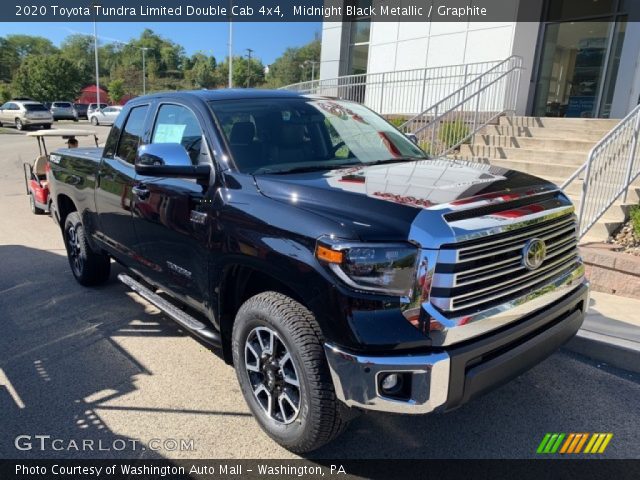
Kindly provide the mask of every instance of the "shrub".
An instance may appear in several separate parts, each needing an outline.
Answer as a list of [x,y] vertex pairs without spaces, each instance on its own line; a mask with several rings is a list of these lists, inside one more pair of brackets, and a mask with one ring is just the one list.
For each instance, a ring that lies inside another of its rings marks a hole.
[[393,117],[395,118],[391,118],[387,119],[389,123],[393,125],[394,127],[398,128],[407,121],[407,119],[403,117]]
[[636,205],[631,208],[630,215],[633,231],[636,237],[640,238],[640,205]]
[[438,135],[439,140],[448,148],[461,142],[463,139],[469,135],[469,127],[461,120],[456,120],[454,121],[445,121],[440,124]]

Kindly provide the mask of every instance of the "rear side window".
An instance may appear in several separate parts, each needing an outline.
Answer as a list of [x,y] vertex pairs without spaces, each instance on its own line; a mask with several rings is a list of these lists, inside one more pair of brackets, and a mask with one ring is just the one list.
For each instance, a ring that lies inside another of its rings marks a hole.
[[193,164],[198,164],[198,160],[200,155],[202,144],[202,133],[199,122],[193,112],[184,106],[170,104],[166,104],[161,106],[158,112],[155,124],[151,143],[180,143],[188,153]]
[[132,108],[123,127],[118,146],[116,156],[130,164],[134,164],[137,150],[141,143],[144,130],[146,114],[148,110],[148,105]]

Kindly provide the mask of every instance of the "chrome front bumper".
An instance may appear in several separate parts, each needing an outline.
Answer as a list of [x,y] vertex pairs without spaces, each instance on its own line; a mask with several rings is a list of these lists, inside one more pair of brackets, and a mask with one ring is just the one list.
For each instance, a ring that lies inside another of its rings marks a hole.
[[[453,409],[488,390],[520,374],[540,362],[576,334],[582,323],[589,299],[588,283],[584,282],[557,302],[527,316],[513,326],[483,337],[473,342],[430,354],[413,354],[382,356],[369,356],[350,353],[330,344],[325,344],[325,351],[337,397],[349,407],[405,414],[422,414]],[[380,374],[399,372],[411,374],[411,386],[409,395],[402,399],[388,397],[380,390]]]
[[[446,402],[449,383],[449,355],[445,353],[426,355],[382,357],[356,355],[345,352],[334,346],[326,343],[325,350],[337,396],[346,406],[396,413],[407,413],[422,414],[431,412]],[[412,372],[411,396],[408,400],[399,400],[383,395],[379,388],[379,375],[393,372]]]

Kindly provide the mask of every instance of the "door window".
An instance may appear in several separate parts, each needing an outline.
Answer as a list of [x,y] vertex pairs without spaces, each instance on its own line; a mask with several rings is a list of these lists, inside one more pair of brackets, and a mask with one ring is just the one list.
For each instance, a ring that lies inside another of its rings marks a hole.
[[118,146],[116,156],[130,164],[134,164],[137,150],[141,143],[144,130],[145,120],[148,109],[147,105],[143,106],[132,108],[123,127]]
[[152,137],[151,143],[178,143],[182,145],[188,153],[193,164],[198,164],[202,146],[202,133],[199,122],[193,112],[184,106],[169,104],[164,104],[159,109]]

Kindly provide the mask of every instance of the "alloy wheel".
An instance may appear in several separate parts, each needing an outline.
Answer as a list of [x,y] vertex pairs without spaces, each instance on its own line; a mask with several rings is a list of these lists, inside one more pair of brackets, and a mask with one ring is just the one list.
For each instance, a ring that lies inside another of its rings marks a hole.
[[301,400],[300,382],[295,362],[286,345],[277,332],[268,327],[261,326],[252,329],[245,341],[245,366],[254,396],[268,417],[278,423],[289,424],[295,421],[300,412]]
[[72,224],[67,230],[67,243],[69,252],[69,256],[71,261],[71,265],[77,275],[82,275],[83,261],[81,255],[81,250],[77,232],[76,228]]

